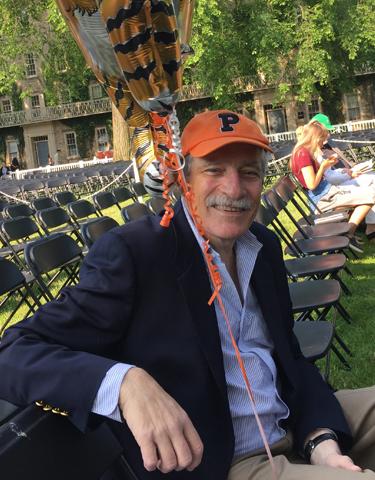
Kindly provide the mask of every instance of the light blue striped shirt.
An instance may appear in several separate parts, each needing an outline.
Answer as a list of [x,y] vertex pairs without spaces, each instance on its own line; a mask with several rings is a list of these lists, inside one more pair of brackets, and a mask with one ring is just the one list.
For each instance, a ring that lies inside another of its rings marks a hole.
[[[279,424],[280,420],[287,418],[289,414],[288,408],[282,401],[277,391],[277,375],[276,366],[272,357],[273,344],[254,293],[250,284],[250,279],[261,244],[252,233],[248,231],[236,241],[235,248],[238,277],[244,302],[243,306],[234,283],[218,253],[211,250],[223,281],[221,296],[251,384],[255,398],[258,412],[270,444],[277,442],[286,434]],[[225,322],[217,301],[214,302],[222,348],[229,404],[235,435],[235,457],[243,455],[262,447],[262,442],[249,401],[244,383],[229,336]],[[118,405],[119,392],[123,377],[132,366],[124,364],[116,364],[108,372],[103,380],[93,405],[92,411],[119,421],[121,420]],[[203,242],[184,206],[185,212],[191,228],[200,246]]]

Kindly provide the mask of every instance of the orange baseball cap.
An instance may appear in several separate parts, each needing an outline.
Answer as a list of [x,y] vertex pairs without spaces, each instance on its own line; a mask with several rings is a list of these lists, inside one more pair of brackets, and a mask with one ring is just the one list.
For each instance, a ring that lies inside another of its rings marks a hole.
[[267,151],[272,152],[268,139],[262,133],[257,123],[243,115],[226,110],[216,110],[214,111],[208,111],[195,115],[187,124],[181,136],[182,150],[183,155],[190,154],[197,157],[203,157],[224,146],[233,143],[245,143],[257,146]]

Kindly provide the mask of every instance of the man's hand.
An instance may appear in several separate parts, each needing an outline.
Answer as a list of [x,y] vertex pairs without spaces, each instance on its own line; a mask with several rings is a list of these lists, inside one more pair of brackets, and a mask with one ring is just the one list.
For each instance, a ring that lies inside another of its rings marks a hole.
[[[316,465],[322,465],[349,470],[355,472],[362,472],[361,468],[353,463],[352,459],[348,456],[342,455],[340,448],[336,441],[332,440],[326,440],[318,444],[312,453],[310,460],[311,464]],[[320,430],[309,436],[309,439],[314,438],[319,435],[325,432],[327,430]]]
[[168,395],[154,379],[145,371],[134,366],[127,372],[121,385],[119,403],[122,414],[140,447],[144,465],[147,471],[152,471],[157,468],[164,473],[186,469],[192,471],[200,464],[203,453],[203,444],[198,434],[186,413],[172,397]]

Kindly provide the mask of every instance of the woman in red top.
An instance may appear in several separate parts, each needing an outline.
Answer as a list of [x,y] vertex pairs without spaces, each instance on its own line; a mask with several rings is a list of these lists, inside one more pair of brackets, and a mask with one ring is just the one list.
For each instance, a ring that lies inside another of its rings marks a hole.
[[353,186],[336,186],[332,185],[324,179],[324,173],[326,169],[334,165],[337,161],[337,155],[333,155],[327,159],[322,159],[322,148],[329,136],[329,132],[323,125],[318,122],[312,122],[305,126],[302,134],[293,151],[290,165],[293,173],[303,187],[309,190],[309,195],[316,204],[319,209],[324,212],[339,207],[350,207],[354,208],[349,220],[350,228],[349,236],[353,239],[354,234],[359,224],[366,218],[367,228],[366,233],[369,235],[375,231],[375,221],[372,209],[375,202],[375,193],[373,189]]

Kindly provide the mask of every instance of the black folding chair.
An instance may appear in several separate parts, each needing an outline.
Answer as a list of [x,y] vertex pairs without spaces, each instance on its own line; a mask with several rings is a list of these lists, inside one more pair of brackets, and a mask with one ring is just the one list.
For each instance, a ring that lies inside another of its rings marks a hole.
[[[352,322],[351,316],[341,304],[340,301],[341,290],[339,282],[333,279],[327,279],[325,280],[315,280],[290,283],[289,288],[292,304],[292,310],[295,317],[296,321],[314,320],[319,322],[326,319],[329,312],[332,308],[341,315],[343,319],[349,323]],[[332,350],[346,368],[350,369],[350,365],[338,349],[334,345],[330,346]],[[347,354],[351,355],[350,351],[339,335],[335,331],[334,338]],[[333,320],[333,325],[336,323]]]
[[37,219],[47,235],[54,233],[65,233],[74,235],[75,239],[82,243],[83,243],[82,239],[77,229],[77,226],[72,222],[71,218],[66,211],[61,207],[54,206],[54,207],[49,208],[36,212]]
[[148,193],[144,186],[142,182],[131,182],[130,185],[130,187],[134,193],[137,198],[142,197],[148,194]]
[[56,202],[50,197],[39,197],[41,198],[34,199],[31,203],[32,206],[35,211],[39,211],[45,209],[55,207],[57,206]]
[[7,246],[11,251],[12,259],[22,268],[26,268],[26,266],[23,257],[23,251],[26,244],[37,237],[42,237],[42,234],[37,224],[29,217],[19,217],[17,218],[4,220],[1,224],[1,228],[2,236]]
[[53,198],[58,205],[59,206],[65,206],[68,204],[77,200],[77,197],[72,192],[68,191],[65,191],[61,192],[56,192],[53,196]]
[[120,225],[112,218],[107,216],[103,216],[98,218],[94,219],[82,224],[80,229],[84,242],[89,249],[97,239],[102,235],[113,228]]
[[98,217],[99,215],[93,204],[87,200],[83,199],[81,200],[77,200],[67,204],[67,208],[70,215],[73,220],[78,227],[81,223],[94,215]]
[[[80,264],[83,258],[82,251],[75,241],[70,236],[60,233],[56,233],[26,245],[25,250],[25,260],[30,270],[34,275],[38,283],[47,297],[51,300],[56,297],[64,286],[78,284],[78,275]],[[56,284],[57,279],[61,279],[60,284]]]
[[[293,256],[297,256],[300,252],[304,255],[313,255],[327,253],[333,253],[342,252],[347,256],[346,252],[349,248],[349,238],[345,236],[337,236],[312,238],[294,239],[285,227],[278,217],[278,216],[283,210],[283,204],[280,198],[271,190],[269,190],[262,195],[265,206],[274,211],[274,220],[272,224],[276,231],[283,233],[283,239],[286,243],[287,247],[285,252]],[[356,257],[355,252],[351,252],[353,256]]]
[[5,320],[0,328],[0,338],[6,327],[23,305],[27,305],[28,309],[19,320],[26,318],[31,313],[35,312],[37,308],[41,305],[38,298],[33,293],[32,287],[16,264],[9,260],[2,258],[4,259],[0,259],[0,311],[6,315]]
[[305,225],[298,222],[288,207],[289,202],[294,206],[301,215],[304,220],[308,223],[308,217],[303,209],[293,197],[293,193],[288,188],[285,182],[282,178],[281,181],[277,182],[273,188],[274,192],[278,195],[281,202],[284,205],[283,210],[297,229],[297,231],[294,235],[294,238],[304,238],[325,237],[329,237],[337,235],[345,235],[349,234],[350,228],[348,222],[333,222],[317,225]]
[[135,198],[133,194],[128,188],[124,187],[119,187],[114,189],[112,193],[113,193],[118,203],[121,204],[122,202],[126,202],[130,200],[134,200]]
[[63,191],[60,193],[64,193],[63,189],[66,188],[67,184],[67,179],[64,177],[58,177],[54,178],[51,178],[46,181],[46,188],[48,192],[50,195],[56,193],[60,191]]
[[144,204],[143,204],[136,202],[128,206],[121,209],[121,215],[125,223],[131,221],[136,220],[146,215],[147,216],[153,215],[153,214],[149,208]]
[[316,204],[309,196],[307,192],[292,175],[290,175],[283,178],[284,185],[292,191],[298,198],[301,203],[309,213],[303,216],[300,222],[301,224],[314,225],[336,222],[347,221],[349,217],[349,213],[348,209],[334,210],[322,213]]
[[0,463],[7,480],[24,480],[28,478],[43,480],[88,480],[99,479],[108,470],[114,466],[119,477],[125,480],[138,480],[128,464],[123,454],[123,448],[106,423],[101,422],[83,434],[57,409],[42,402],[24,407],[19,407],[0,399]]
[[115,206],[120,210],[122,209],[121,208],[113,192],[101,192],[96,194],[93,197],[93,201],[96,208],[100,214],[101,215],[102,215],[102,211],[113,206]]
[[13,219],[19,217],[31,217],[35,214],[35,210],[32,209],[29,205],[25,204],[10,204],[4,208],[4,213],[6,217]]
[[165,210],[165,206],[166,200],[162,197],[151,197],[146,203],[146,204],[151,211],[156,215]]

